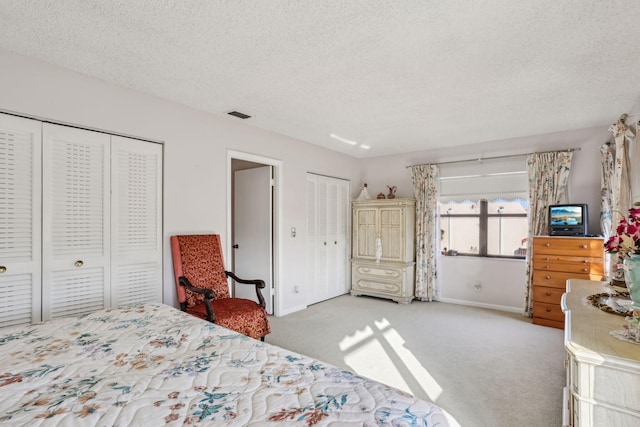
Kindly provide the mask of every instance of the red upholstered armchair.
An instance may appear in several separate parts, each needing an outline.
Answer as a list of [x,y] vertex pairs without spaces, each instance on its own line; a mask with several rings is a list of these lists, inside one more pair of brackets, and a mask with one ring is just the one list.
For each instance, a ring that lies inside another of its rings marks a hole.
[[[270,331],[268,316],[265,310],[265,301],[260,289],[265,287],[264,280],[244,280],[225,270],[220,238],[216,233],[205,235],[179,235],[170,237],[178,299],[182,310],[189,313],[253,338],[263,340]],[[227,280],[229,276],[238,283],[255,286],[258,302],[240,298],[231,298]]]

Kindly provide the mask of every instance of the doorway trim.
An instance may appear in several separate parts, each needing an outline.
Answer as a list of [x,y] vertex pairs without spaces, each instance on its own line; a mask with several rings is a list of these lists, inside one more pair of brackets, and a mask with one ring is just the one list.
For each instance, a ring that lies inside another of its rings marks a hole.
[[[232,160],[243,160],[272,166],[274,171],[274,194],[272,230],[273,236],[273,292],[275,293],[273,313],[276,317],[281,315],[280,274],[281,276],[281,247],[282,199],[281,194],[282,172],[283,161],[258,155],[227,149],[227,231],[226,248],[231,248],[233,244],[232,240],[233,214],[232,185],[233,179]],[[233,251],[228,250],[227,255],[229,265],[233,265]]]

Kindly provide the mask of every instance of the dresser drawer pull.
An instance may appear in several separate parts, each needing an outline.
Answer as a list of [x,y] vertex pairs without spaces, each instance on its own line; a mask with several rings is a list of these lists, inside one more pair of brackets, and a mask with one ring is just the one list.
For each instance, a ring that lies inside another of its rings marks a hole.
[[588,268],[584,268],[583,271],[585,272],[589,272],[589,269]]
[[550,266],[549,265],[545,265],[544,268],[546,269],[550,269]]
[[550,280],[551,278],[551,276],[547,275],[546,274],[545,279]]
[[551,308],[549,307],[547,307],[546,310],[546,312],[551,312]]
[[581,246],[581,248],[586,249],[588,248],[588,245],[584,244]]
[[546,242],[548,243],[545,243],[545,247],[550,247],[551,246],[550,243]]
[[551,292],[550,291],[546,291],[546,293],[544,293],[548,296],[551,296]]
[[582,262],[586,264],[587,262],[588,264],[588,260],[583,260]]
[[549,257],[545,257],[544,259],[543,257],[543,260],[548,261],[551,259]]

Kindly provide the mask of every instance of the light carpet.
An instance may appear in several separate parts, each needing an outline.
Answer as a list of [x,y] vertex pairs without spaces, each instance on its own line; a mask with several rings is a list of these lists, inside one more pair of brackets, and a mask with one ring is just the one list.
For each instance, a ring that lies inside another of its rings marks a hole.
[[310,356],[395,387],[436,403],[447,411],[462,427],[509,426],[547,427],[562,425],[562,393],[565,382],[563,330],[531,324],[531,320],[519,314],[437,302],[416,302],[404,306],[384,299],[344,295],[309,307],[304,310],[281,317],[270,317],[272,333],[266,337],[268,342]]

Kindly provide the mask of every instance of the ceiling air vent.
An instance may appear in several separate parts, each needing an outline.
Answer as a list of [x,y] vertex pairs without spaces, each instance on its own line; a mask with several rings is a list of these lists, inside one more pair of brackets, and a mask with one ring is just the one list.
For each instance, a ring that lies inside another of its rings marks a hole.
[[251,117],[252,116],[236,111],[232,111],[227,113],[228,114],[237,117],[241,119],[247,119]]

